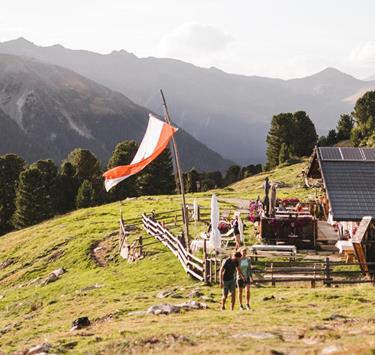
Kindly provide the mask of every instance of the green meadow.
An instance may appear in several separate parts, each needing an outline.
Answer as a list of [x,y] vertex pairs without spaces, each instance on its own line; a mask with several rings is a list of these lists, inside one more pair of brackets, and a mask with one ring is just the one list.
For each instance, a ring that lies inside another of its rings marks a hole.
[[[130,264],[118,255],[118,223],[121,209],[125,219],[136,228],[131,237],[146,235],[140,222],[142,213],[154,211],[159,212],[179,209],[180,201],[179,196],[151,196],[81,210],[55,218],[35,226],[0,237],[0,352],[7,353],[21,351],[42,343],[51,343],[51,353],[86,354],[114,354],[135,353],[194,354],[241,353],[276,354],[280,353],[307,354],[332,353],[375,354],[375,287],[367,285],[333,288],[318,287],[312,290],[307,284],[271,287],[252,287],[252,311],[219,311],[220,290],[218,286],[205,286],[186,275],[175,256],[161,244],[145,239],[145,258]],[[262,181],[269,174],[270,180],[282,183],[277,195],[284,197],[314,198],[316,191],[303,189],[301,173],[306,161],[248,178],[222,190],[216,190],[222,209],[234,209],[239,200],[253,199],[262,194]],[[152,305],[164,303],[179,304],[189,300],[189,294],[198,287],[205,297],[196,301],[208,303],[205,310],[184,311],[177,314],[155,316],[142,314]],[[82,315],[89,317],[92,326],[70,332],[73,321]],[[55,282],[43,285],[42,281],[53,271],[62,267],[67,271]],[[196,197],[202,206],[209,206],[211,193],[188,194],[188,203]],[[158,292],[172,289],[180,298],[157,298]],[[102,262],[100,266],[93,255],[93,248],[102,247]],[[201,223],[190,227],[192,234],[197,234],[206,227]],[[246,228],[247,242],[252,240],[252,228]],[[176,233],[181,227],[170,226]]]

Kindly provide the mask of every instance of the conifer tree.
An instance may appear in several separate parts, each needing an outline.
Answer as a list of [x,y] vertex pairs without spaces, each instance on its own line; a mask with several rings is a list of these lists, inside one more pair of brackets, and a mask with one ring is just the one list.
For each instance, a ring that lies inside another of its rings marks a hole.
[[186,184],[186,192],[197,192],[197,183],[200,179],[199,173],[193,168],[186,174],[186,180],[185,178]]
[[51,198],[49,194],[45,189],[43,172],[34,166],[32,166],[20,173],[16,196],[16,203],[15,201],[16,209],[13,218],[13,223],[16,228],[19,229],[38,223],[54,215]]
[[84,180],[88,180],[93,183],[97,178],[101,176],[100,163],[94,154],[89,151],[89,150],[78,148],[72,151],[68,156],[67,161],[71,163],[75,169],[75,175],[82,183]]
[[0,156],[0,235],[4,233],[8,232],[13,229],[11,218],[14,213],[15,209],[16,187],[21,172],[25,166],[25,161],[20,157],[14,154],[8,154],[6,155]]
[[77,148],[72,151],[68,156],[67,161],[71,163],[75,169],[75,176],[78,180],[79,184],[82,184],[84,180],[89,180],[91,183],[94,190],[93,196],[94,200],[92,203],[103,203],[108,201],[108,194],[105,193],[102,172],[100,168],[100,162],[92,152],[86,149]]
[[298,156],[296,157],[308,156],[312,153],[313,149],[316,144],[318,137],[313,123],[307,114],[303,111],[298,111],[293,114],[292,135],[291,142],[283,142],[288,145],[289,152],[292,151],[293,155]]
[[298,157],[310,155],[317,141],[317,136],[314,124],[309,117],[304,111],[298,111],[293,114],[291,113],[283,113],[273,116],[271,123],[271,126],[266,139],[267,145],[267,160],[266,169],[271,169],[277,166],[279,163],[280,152],[282,144],[286,144],[289,151],[289,155],[297,156]]
[[351,133],[351,140],[355,146],[371,146],[373,142],[369,142],[369,138],[375,134],[375,91],[367,91],[362,97],[358,99],[355,105],[352,115],[355,121],[355,125]]
[[282,143],[280,150],[279,157],[279,164],[282,164],[288,161],[290,157],[289,151],[289,147],[284,143]]
[[139,189],[139,193],[143,195],[167,194],[171,194],[175,193],[175,181],[174,177],[172,161],[169,148],[167,148],[161,153],[159,157],[143,170],[143,171],[137,178],[137,184]]
[[336,131],[333,129],[329,131],[326,140],[326,145],[328,146],[332,146],[336,144],[338,142],[337,135]]
[[75,176],[76,174],[74,166],[69,162],[66,161],[62,163],[58,177],[58,201],[59,199],[58,208],[58,213],[65,213],[75,209],[76,203],[76,197],[79,186],[79,182],[77,177]]
[[47,209],[51,212],[47,213],[51,216],[57,214],[59,201],[58,200],[59,191],[58,186],[58,177],[57,179],[58,168],[52,160],[48,159],[49,160],[40,160],[32,164],[29,167],[39,169],[42,175],[42,178],[40,182],[42,184],[48,203],[48,205],[44,208]]
[[[136,141],[124,141],[118,144],[117,145],[108,163],[107,168],[110,169],[117,166],[126,165],[130,164],[136,153],[138,148]],[[137,196],[138,193],[137,188],[137,176],[131,176],[123,181],[119,184],[110,190],[110,197],[112,201],[115,201],[125,199],[126,197]]]
[[290,145],[292,140],[293,122],[293,113],[281,113],[272,117],[271,126],[266,139],[267,145],[267,149],[266,153],[267,157],[267,161],[266,168],[271,169],[277,166],[279,162],[279,155],[282,143]]
[[226,173],[225,180],[227,185],[231,184],[241,179],[241,167],[238,165],[233,165],[229,167]]
[[78,190],[76,200],[76,207],[79,208],[85,208],[90,207],[93,205],[94,195],[94,190],[92,184],[89,180],[84,180]]
[[337,124],[336,131],[337,129],[337,137],[338,141],[350,139],[351,133],[352,130],[354,125],[354,121],[351,115],[346,114],[342,114]]

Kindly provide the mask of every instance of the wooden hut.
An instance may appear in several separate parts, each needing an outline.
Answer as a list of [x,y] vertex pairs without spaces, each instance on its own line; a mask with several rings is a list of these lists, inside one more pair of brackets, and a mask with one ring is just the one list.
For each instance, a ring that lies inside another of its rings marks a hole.
[[375,261],[375,148],[329,147],[319,147],[314,150],[306,176],[306,185],[311,186],[321,186],[323,194],[320,199],[326,220],[336,228],[338,240],[347,240],[352,242],[355,254],[359,261],[364,263]]

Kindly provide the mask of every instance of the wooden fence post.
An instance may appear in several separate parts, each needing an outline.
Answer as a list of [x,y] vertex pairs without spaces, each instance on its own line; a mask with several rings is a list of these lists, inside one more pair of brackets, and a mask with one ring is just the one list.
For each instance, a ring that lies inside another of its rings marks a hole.
[[209,261],[209,282],[212,283],[212,258],[210,258]]
[[314,263],[314,278],[315,279],[311,280],[311,288],[315,288],[316,284],[316,263]]
[[273,263],[271,263],[271,276],[272,284],[273,288],[275,285],[275,283],[273,271]]
[[327,287],[331,287],[331,283],[330,266],[330,261],[329,257],[326,257],[325,269],[326,279],[326,285]]
[[139,238],[139,257],[142,257],[143,255],[143,239],[141,235]]
[[208,283],[208,268],[207,251],[207,240],[205,239],[203,239],[203,265],[204,269],[203,274],[205,284],[206,283]]
[[217,266],[218,262],[217,264],[217,258],[215,258],[214,271],[214,282],[217,283],[218,279],[218,275],[217,268],[218,264]]

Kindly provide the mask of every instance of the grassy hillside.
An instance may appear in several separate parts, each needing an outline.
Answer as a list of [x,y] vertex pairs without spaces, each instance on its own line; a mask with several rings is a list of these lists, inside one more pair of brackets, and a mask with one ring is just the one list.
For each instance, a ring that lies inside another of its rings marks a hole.
[[[221,312],[218,308],[220,288],[203,286],[186,276],[176,258],[160,244],[146,246],[146,258],[130,265],[117,255],[118,242],[117,234],[120,203],[115,203],[104,206],[80,210],[45,222],[36,226],[0,237],[0,352],[19,351],[44,342],[51,343],[53,353],[98,353],[102,354],[152,352],[177,353],[218,353],[251,352],[265,353],[294,350],[298,353],[335,350],[351,353],[370,353],[375,351],[375,319],[374,315],[375,295],[371,286],[330,289],[318,288],[313,290],[303,287],[253,288],[252,312]],[[137,235],[144,234],[139,224],[141,212],[177,209],[180,201],[177,196],[144,197],[124,202],[122,209],[127,220],[138,225]],[[145,310],[151,305],[163,303],[182,303],[197,286],[206,297],[209,308],[166,316],[153,316],[128,313]],[[306,197],[310,192],[299,186],[298,177],[303,164],[278,169],[271,173],[271,181],[282,181],[287,186],[279,191],[280,195]],[[217,191],[221,201],[239,198],[246,199],[260,194],[264,173],[238,183],[225,190]],[[70,332],[72,320],[87,315],[93,324],[88,328]],[[40,285],[50,272],[62,267],[67,271],[55,283]],[[92,250],[99,244],[104,250],[106,266],[99,266],[92,256]],[[163,290],[175,290],[182,298],[158,299],[157,294]],[[209,194],[195,194],[188,198],[198,197],[201,204],[209,205]]]

